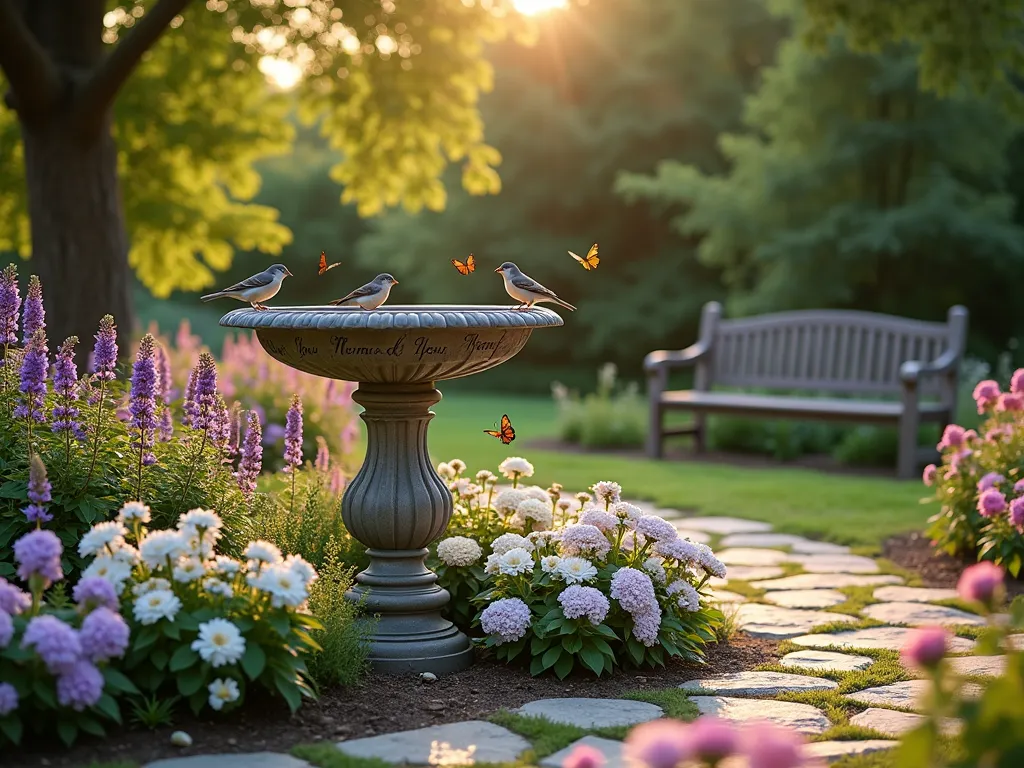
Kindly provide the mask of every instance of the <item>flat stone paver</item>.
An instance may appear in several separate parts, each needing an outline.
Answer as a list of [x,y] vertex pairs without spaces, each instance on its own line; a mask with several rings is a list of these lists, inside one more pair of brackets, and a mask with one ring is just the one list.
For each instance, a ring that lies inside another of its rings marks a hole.
[[807,734],[816,734],[821,733],[830,727],[830,720],[818,709],[806,704],[759,699],[713,696],[692,696],[689,700],[696,705],[701,714],[712,715],[735,722],[754,721],[766,721]]
[[734,604],[746,602],[747,598],[742,595],[722,589],[712,589],[709,593],[709,597],[712,602],[724,604]]
[[[903,712],[887,709],[871,707],[851,717],[849,722],[852,725],[871,729],[888,736],[898,737],[919,726],[925,719],[924,715]],[[943,720],[942,730],[948,734],[954,733],[960,729],[961,725],[959,721],[949,718]]]
[[923,698],[931,688],[931,682],[922,680],[910,680],[869,688],[846,694],[849,699],[856,702],[869,705],[877,705],[913,709],[918,707]]
[[[996,677],[1002,675],[1006,668],[1007,661],[1006,656],[971,656],[955,657],[948,659],[949,664],[956,673],[963,676]],[[925,673],[915,669],[913,673],[924,677]]]
[[771,530],[772,526],[764,522],[721,516],[709,516],[705,517],[690,517],[682,519],[681,524],[690,529],[714,534],[723,535],[767,532]]
[[575,698],[553,698],[532,701],[513,711],[521,715],[543,717],[553,722],[589,729],[634,725],[663,717],[664,713],[660,707],[646,702],[621,699]]
[[791,555],[789,559],[800,564],[807,573],[842,573],[871,574],[878,573],[879,569],[877,562],[871,558],[850,554],[807,554],[803,555]]
[[563,762],[577,746],[587,746],[597,750],[605,757],[603,768],[628,768],[629,764],[624,755],[624,743],[619,741],[589,735],[581,738],[561,750],[542,759],[539,764],[543,768],[562,768]]
[[847,600],[847,596],[840,592],[829,589],[816,589],[814,590],[778,590],[765,593],[763,599],[780,606],[789,608],[820,609],[826,608],[843,603]]
[[784,571],[781,567],[775,566],[738,566],[727,566],[727,573],[725,579],[712,578],[708,582],[713,586],[722,586],[729,581],[744,581],[749,582],[757,580],[770,579],[774,579],[783,575]]
[[862,612],[865,617],[888,623],[912,626],[929,626],[933,625],[950,626],[963,625],[980,626],[986,623],[984,618],[955,608],[914,602],[894,602],[890,603],[878,603],[866,606]]
[[784,692],[793,692],[831,690],[838,687],[838,683],[822,678],[795,674],[763,671],[748,671],[726,674],[709,678],[693,679],[682,684],[678,687],[687,691],[705,691],[734,696],[774,696]]
[[675,526],[680,537],[698,543],[708,544],[712,539],[712,535],[703,531],[689,529],[682,526],[683,520],[670,520]]
[[853,655],[829,651],[801,650],[786,654],[780,661],[783,666],[821,671],[845,672],[863,670],[870,666],[875,661],[870,657]]
[[792,552],[806,554],[847,554],[851,552],[850,547],[827,542],[817,541],[808,539],[794,544],[791,547]]
[[736,566],[774,566],[790,560],[791,556],[787,553],[780,550],[760,548],[742,547],[735,547],[722,550],[716,553],[717,558],[727,565]]
[[[901,650],[913,628],[884,626],[863,629],[849,630],[826,634],[813,634],[792,638],[794,644],[806,647],[819,648],[876,649]],[[973,640],[952,636],[949,640],[949,650],[954,653],[968,653],[974,650],[975,644]]]
[[823,760],[827,763],[831,763],[848,756],[865,755],[888,750],[898,746],[900,742],[893,740],[860,740],[858,741],[826,741],[811,743],[805,746],[804,754],[813,759]]
[[719,544],[723,547],[741,547],[772,548],[793,547],[799,545],[804,545],[811,540],[804,537],[781,533],[769,532],[760,532],[751,531],[747,532],[733,532],[725,536]]
[[[514,762],[523,751],[532,748],[527,740],[498,725],[484,721],[466,721],[364,738],[338,743],[337,748],[342,752],[353,757],[376,758],[392,763],[412,765],[470,765],[478,763],[495,763]],[[218,768],[223,764],[219,763],[209,768]]]
[[237,754],[197,755],[185,757],[163,759],[145,764],[142,768],[308,768],[309,763],[287,754],[268,752],[256,752],[258,753]]
[[1015,650],[1019,651],[1024,650],[1024,634],[1014,634],[1007,636],[1005,643],[1008,650]]
[[737,612],[736,620],[740,629],[755,637],[782,639],[794,637],[806,633],[815,626],[838,621],[854,621],[853,617],[842,614],[786,608],[773,605],[746,603],[740,606]]
[[959,593],[954,589],[909,587],[905,586],[885,586],[874,590],[874,598],[881,602],[919,602],[924,603],[957,598]]
[[805,573],[783,578],[758,581],[751,583],[755,588],[769,590],[824,589],[836,589],[845,587],[870,586],[902,583],[902,578],[892,575],[877,574],[815,573]]

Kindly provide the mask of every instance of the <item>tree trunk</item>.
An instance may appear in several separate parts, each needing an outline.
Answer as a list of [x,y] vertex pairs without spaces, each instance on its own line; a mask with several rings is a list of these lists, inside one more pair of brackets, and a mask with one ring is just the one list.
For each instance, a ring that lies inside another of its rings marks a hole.
[[67,130],[59,112],[40,127],[31,129],[22,126],[32,245],[31,269],[39,276],[43,285],[47,315],[47,335],[53,348],[71,334],[79,337],[80,363],[87,357],[101,316],[112,313],[118,323],[120,348],[125,352],[133,323],[127,237],[121,203],[117,167],[117,149],[111,133],[109,114],[101,130],[88,139]]

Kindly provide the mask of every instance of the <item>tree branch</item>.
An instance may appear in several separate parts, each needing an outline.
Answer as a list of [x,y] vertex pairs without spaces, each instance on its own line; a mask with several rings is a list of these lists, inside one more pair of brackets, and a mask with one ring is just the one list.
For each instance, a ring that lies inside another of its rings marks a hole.
[[58,97],[61,91],[59,72],[51,58],[26,25],[21,15],[8,0],[0,0],[0,67],[9,82],[12,98],[4,100],[16,108],[22,121],[30,125],[36,117],[44,113]]
[[94,71],[82,86],[77,100],[76,111],[85,118],[97,118],[103,115],[113,102],[118,92],[138,64],[142,57],[155,43],[172,20],[184,10],[191,0],[159,0],[131,29]]

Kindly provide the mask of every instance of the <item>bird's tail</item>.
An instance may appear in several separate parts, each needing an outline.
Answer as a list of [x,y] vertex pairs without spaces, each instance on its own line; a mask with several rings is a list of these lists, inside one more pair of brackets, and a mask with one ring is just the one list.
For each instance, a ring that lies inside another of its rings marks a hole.
[[329,305],[338,306],[343,306],[347,302],[351,300],[344,299],[336,299],[328,302]]
[[571,311],[575,311],[576,307],[560,299],[554,298],[553,302]]
[[217,292],[201,296],[201,301],[206,302],[220,298],[226,295],[223,291]]

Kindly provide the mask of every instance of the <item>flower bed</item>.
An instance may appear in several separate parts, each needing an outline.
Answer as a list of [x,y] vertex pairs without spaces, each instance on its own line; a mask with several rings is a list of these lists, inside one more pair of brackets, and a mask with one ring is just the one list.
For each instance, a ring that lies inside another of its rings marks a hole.
[[600,482],[574,499],[563,498],[562,488],[520,487],[520,479],[532,476],[534,468],[523,458],[511,457],[498,470],[513,483],[511,488],[498,489],[498,477],[485,469],[469,479],[464,461],[456,460],[439,465],[438,472],[449,481],[456,502],[447,537],[437,544],[432,562],[441,583],[452,595],[450,618],[465,629],[477,628],[483,644],[504,662],[527,658],[533,675],[551,671],[561,678],[580,666],[599,676],[620,666],[662,666],[669,658],[700,659],[724,617],[707,600],[706,589],[710,576],[724,577],[726,569],[708,547],[680,537],[672,524],[621,500],[621,487],[615,482]]

